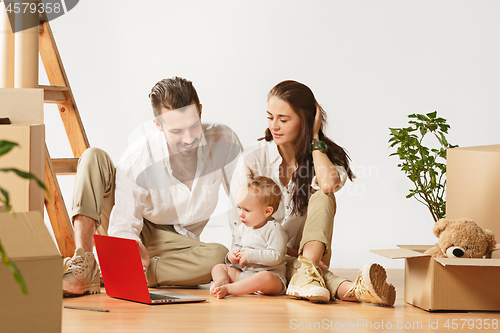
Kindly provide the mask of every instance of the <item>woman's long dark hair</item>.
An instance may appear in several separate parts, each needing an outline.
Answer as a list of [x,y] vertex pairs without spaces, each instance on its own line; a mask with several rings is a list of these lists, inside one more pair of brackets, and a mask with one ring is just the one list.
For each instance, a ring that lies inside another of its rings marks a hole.
[[[288,103],[299,117],[302,129],[295,146],[295,156],[297,164],[297,168],[292,176],[292,182],[294,185],[292,199],[292,214],[304,215],[307,211],[308,204],[310,193],[310,186],[314,173],[312,154],[308,151],[313,138],[313,127],[317,102],[312,91],[305,85],[296,81],[288,80],[280,83],[271,89],[268,95],[268,99],[274,96],[283,100]],[[355,177],[349,165],[350,158],[344,149],[325,136],[323,130],[326,125],[326,112],[320,107],[323,117],[323,121],[319,133],[319,140],[325,142],[328,147],[327,155],[333,164],[343,166],[347,173],[348,178],[352,181]],[[265,140],[270,141],[274,139],[268,127],[265,132]]]

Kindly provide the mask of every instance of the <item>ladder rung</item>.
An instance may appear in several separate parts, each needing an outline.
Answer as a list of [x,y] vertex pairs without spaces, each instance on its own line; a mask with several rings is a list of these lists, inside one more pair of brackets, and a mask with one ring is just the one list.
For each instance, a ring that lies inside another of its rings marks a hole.
[[42,85],[38,87],[44,89],[44,102],[47,103],[51,103],[60,104],[65,102],[68,101],[68,95],[69,89],[68,87],[50,86],[42,86]]
[[51,160],[54,167],[55,173],[58,175],[71,175],[76,174],[78,161],[80,159],[76,158],[55,158]]

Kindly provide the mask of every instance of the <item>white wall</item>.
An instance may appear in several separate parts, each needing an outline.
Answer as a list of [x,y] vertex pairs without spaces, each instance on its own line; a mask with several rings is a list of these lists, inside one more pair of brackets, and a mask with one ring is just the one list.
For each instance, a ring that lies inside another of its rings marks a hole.
[[[433,222],[425,207],[415,200],[404,198],[411,184],[397,167],[397,158],[388,156],[392,151],[388,148],[389,128],[406,126],[408,114],[436,111],[451,124],[450,143],[466,146],[500,143],[497,126],[500,122],[500,33],[500,1],[333,1],[329,0],[307,1],[171,1],[159,0],[137,1],[107,1],[83,0],[69,13],[51,22],[52,27],[91,145],[104,148],[116,163],[126,148],[129,132],[152,116],[147,95],[154,84],[163,77],[182,76],[193,81],[204,106],[203,121],[225,122],[237,132],[245,147],[261,137],[266,125],[266,94],[272,86],[285,79],[298,80],[308,85],[329,115],[328,135],[349,151],[357,178],[339,193],[333,245],[333,267],[356,268],[369,261],[379,261],[387,267],[403,267],[403,261],[392,261],[370,253],[369,249],[392,248],[399,244],[431,244],[436,241],[431,231]],[[46,108],[48,149],[54,157],[71,155],[57,111]],[[217,216],[208,226],[202,239],[229,243],[229,236],[223,216]],[[59,179],[69,206],[72,195],[73,177],[64,176]]]

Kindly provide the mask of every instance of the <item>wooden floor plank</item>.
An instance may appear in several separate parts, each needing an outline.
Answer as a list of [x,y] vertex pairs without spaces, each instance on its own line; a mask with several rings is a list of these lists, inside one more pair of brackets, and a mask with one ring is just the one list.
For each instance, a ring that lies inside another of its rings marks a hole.
[[[338,301],[327,304],[316,304],[283,296],[271,296],[251,295],[227,298],[219,300],[209,295],[208,285],[195,289],[181,289],[176,291],[207,297],[207,301],[202,303],[182,304],[169,304],[152,306],[110,298],[106,295],[103,287],[101,294],[64,299],[64,305],[109,309],[108,313],[82,310],[63,309],[63,333],[97,332],[204,332],[223,333],[317,331],[369,332],[378,331],[404,331],[396,326],[406,326],[410,331],[433,332],[451,332],[444,325],[447,319],[457,319],[492,320],[500,317],[498,313],[491,312],[451,313],[430,313],[407,304],[403,302],[404,270],[388,270],[388,279],[397,289],[397,299],[394,307],[383,307],[364,304]],[[350,269],[342,270],[335,269],[336,274],[354,279],[358,271]],[[438,329],[429,329],[429,325],[438,322]],[[467,333],[481,331],[467,329]],[[485,331],[499,331],[490,329]]]

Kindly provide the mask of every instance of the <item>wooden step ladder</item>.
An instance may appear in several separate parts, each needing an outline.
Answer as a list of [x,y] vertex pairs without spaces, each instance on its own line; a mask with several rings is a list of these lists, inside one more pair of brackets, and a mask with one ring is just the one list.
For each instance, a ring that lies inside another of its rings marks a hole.
[[74,158],[63,158],[51,159],[46,145],[45,178],[45,183],[50,195],[45,194],[45,205],[60,252],[65,257],[72,257],[75,250],[73,231],[72,225],[61,192],[56,175],[62,175],[75,174],[78,160],[84,151],[90,146],[77,108],[76,103],[57,48],[51,28],[45,15],[40,15],[39,52],[49,80],[50,86],[38,86],[44,90],[44,102],[57,104],[73,154]]

